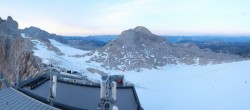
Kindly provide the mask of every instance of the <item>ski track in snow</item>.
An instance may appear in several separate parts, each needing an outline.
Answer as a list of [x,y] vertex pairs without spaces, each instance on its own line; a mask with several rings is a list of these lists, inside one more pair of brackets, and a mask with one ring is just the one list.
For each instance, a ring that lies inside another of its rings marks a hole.
[[[177,65],[168,65],[164,67],[161,67],[157,70],[153,70],[145,69],[141,72],[137,72],[133,71],[125,72],[125,79],[135,85],[137,92],[139,98],[142,106],[146,110],[250,110],[250,61],[243,61],[239,62],[221,64],[201,66],[193,65],[185,65],[181,64]],[[84,62],[90,57],[83,58],[79,58],[71,57],[70,56],[78,54],[80,55],[89,52],[73,48],[59,43],[54,40],[50,40],[53,45],[61,50],[65,55],[61,56],[56,55],[54,52],[49,52],[46,47],[42,45],[39,41],[33,40],[36,45],[37,50],[34,50],[34,55],[40,57],[44,63],[48,63],[51,55],[51,58],[57,62],[56,65],[67,69],[76,70],[80,72],[84,72],[83,74],[89,76],[87,77],[93,80],[100,80],[100,75],[87,72],[86,68],[91,67],[103,70],[110,74],[123,74],[123,71],[113,70],[106,70],[97,63],[88,63]]]

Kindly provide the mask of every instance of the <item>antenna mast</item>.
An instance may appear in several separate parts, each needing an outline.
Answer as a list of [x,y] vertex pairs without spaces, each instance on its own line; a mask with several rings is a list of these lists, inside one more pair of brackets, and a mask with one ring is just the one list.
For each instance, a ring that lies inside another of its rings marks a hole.
[[117,84],[114,80],[114,76],[111,76],[107,75],[109,76],[104,76],[103,75],[102,80],[100,84],[101,88],[100,93],[101,102],[99,104],[97,109],[100,110],[117,110],[118,108],[115,104],[116,98],[117,100],[116,95]]
[[49,102],[51,106],[54,106],[54,99],[56,96],[56,92],[57,80],[57,76],[52,73],[53,65],[52,65],[51,50],[50,51],[50,56],[49,65],[50,79],[50,95],[48,99]]

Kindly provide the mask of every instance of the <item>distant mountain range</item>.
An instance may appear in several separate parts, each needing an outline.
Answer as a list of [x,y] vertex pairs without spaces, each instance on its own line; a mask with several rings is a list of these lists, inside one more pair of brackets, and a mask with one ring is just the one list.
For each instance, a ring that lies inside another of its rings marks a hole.
[[190,42],[188,41],[193,42],[249,42],[250,40],[250,35],[249,37],[245,36],[161,36],[165,38],[170,42],[174,43],[185,42]]
[[[119,70],[137,70],[139,71],[143,68],[156,69],[169,64],[195,64],[199,65],[214,64],[226,62],[230,62],[244,60],[248,57],[249,49],[244,50],[243,48],[249,48],[248,38],[237,38],[239,40],[234,40],[235,38],[225,38],[227,37],[219,38],[211,37],[207,38],[199,37],[179,37],[159,36],[154,34],[149,30],[143,26],[139,26],[122,32],[121,35],[104,35],[80,37],[81,36],[63,36],[49,33],[37,27],[31,27],[23,29],[18,29],[18,23],[9,17],[5,20],[0,17],[0,73],[7,74],[9,80],[14,81],[15,77],[15,73],[19,73],[20,75],[19,79],[25,79],[28,77],[32,77],[41,73],[46,69],[46,67],[41,60],[41,58],[34,55],[34,50],[40,49],[34,45],[38,44],[47,51],[52,51],[56,53],[55,57],[63,56],[66,54],[62,50],[55,45],[56,41],[68,46],[83,50],[89,50],[82,54],[65,56],[70,59],[71,57],[84,59],[88,58],[87,64],[96,63],[100,64],[103,68]],[[246,41],[244,45],[238,44],[232,44],[227,47],[228,43],[233,41],[240,42]],[[224,43],[220,43],[221,39]],[[55,41],[54,44],[50,41]]]
[[76,48],[84,50],[92,50],[94,51],[82,56],[91,56],[90,61],[95,62],[102,63],[102,67],[113,69],[140,70],[140,68],[155,68],[163,66],[167,64],[179,64],[177,63],[193,64],[197,63],[202,65],[210,63],[216,63],[236,61],[242,59],[238,56],[243,54],[236,54],[236,52],[226,52],[224,51],[220,52],[214,50],[214,48],[201,48],[205,46],[203,46],[193,42],[200,42],[204,41],[211,42],[217,42],[221,41],[230,42],[229,38],[225,37],[208,37],[210,38],[202,37],[193,37],[189,36],[183,37],[159,36],[152,34],[149,30],[144,27],[139,26],[134,29],[126,30],[120,35],[105,35],[87,36],[83,37],[79,36],[63,36],[52,34],[38,28],[33,27],[26,28],[20,31],[26,36],[37,39],[41,41],[46,42],[45,44],[60,55],[60,49],[55,48],[49,41],[48,39],[53,39],[57,41],[70,46]]
[[110,38],[111,40],[112,36],[106,36],[107,38],[106,40],[105,36],[101,37],[101,36],[96,37],[98,36],[91,38],[93,37],[88,37],[70,36],[64,36],[53,34],[51,34],[39,28],[35,27],[30,27],[28,28],[27,28],[20,30],[22,34],[26,35],[25,36],[40,40],[44,42],[47,42],[47,44],[51,44],[50,43],[48,39],[53,39],[64,44],[66,44],[75,48],[81,49],[84,50],[93,50],[103,46],[109,41],[108,39]]
[[117,38],[119,36],[117,35],[94,35],[90,36],[83,36],[85,37],[81,36],[64,36],[63,35],[64,39],[69,40],[81,40],[96,41],[101,41],[106,43],[111,41]]
[[[250,40],[250,36],[159,36],[164,38],[170,42],[174,43],[185,42],[189,42],[187,41],[194,42],[226,42],[249,42]],[[88,40],[101,41],[106,42],[106,43],[111,41],[117,38],[120,35],[93,35],[91,36],[62,36],[66,39],[75,40]]]

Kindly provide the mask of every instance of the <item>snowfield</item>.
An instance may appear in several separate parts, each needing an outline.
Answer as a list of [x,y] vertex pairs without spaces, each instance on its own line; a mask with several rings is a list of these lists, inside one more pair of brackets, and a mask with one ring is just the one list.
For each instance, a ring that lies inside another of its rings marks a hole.
[[85,58],[81,58],[71,57],[74,55],[80,55],[88,52],[90,51],[85,51],[78,49],[76,49],[58,42],[54,40],[50,39],[51,44],[61,50],[61,52],[65,54],[66,55],[57,55],[55,52],[48,50],[46,46],[41,42],[37,40],[30,40],[36,45],[34,46],[38,49],[34,50],[33,51],[35,56],[37,56],[42,59],[42,62],[49,65],[50,61],[56,66],[69,70],[77,71],[88,77],[90,80],[95,81],[98,79],[101,79],[101,76],[98,74],[94,74],[87,71],[86,68],[91,67],[97,68],[101,68],[99,65],[101,64],[91,63],[86,63],[87,59]]
[[126,79],[135,84],[138,95],[141,103],[143,107],[147,110],[249,110],[250,108],[250,61],[242,61],[244,62],[239,62],[223,64],[216,65],[200,66],[174,65],[161,68],[164,70],[146,70],[140,73],[132,72],[125,72]]
[[[142,107],[146,110],[250,110],[250,61],[240,61],[242,62],[227,63],[223,64],[202,66],[192,65],[185,65],[181,64],[177,65],[169,65],[162,67],[157,70],[151,70],[145,69],[141,72],[129,71],[130,72],[125,71],[124,75],[126,80],[134,84],[136,88],[138,96],[140,100]],[[89,73],[85,68],[90,67],[100,69],[104,71],[106,70],[100,67],[100,64],[94,63],[86,63],[88,58],[79,58],[71,57],[72,55],[81,54],[88,52],[89,51],[84,51],[67,46],[57,42],[54,40],[50,40],[53,45],[61,50],[65,55],[59,56],[53,52],[49,52],[45,46],[41,42],[33,40],[38,50],[34,50],[34,54],[42,59],[43,63],[48,63],[50,58],[51,57],[57,66],[62,67],[67,69],[76,70],[88,76],[88,78],[93,79],[100,80],[100,75],[96,74]],[[111,74],[123,74],[123,71],[117,71],[111,70],[107,72]]]

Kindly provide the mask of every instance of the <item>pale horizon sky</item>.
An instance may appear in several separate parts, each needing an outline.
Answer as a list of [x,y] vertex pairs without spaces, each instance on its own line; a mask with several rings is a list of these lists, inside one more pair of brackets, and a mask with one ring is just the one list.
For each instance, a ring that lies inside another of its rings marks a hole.
[[10,16],[19,23],[19,28],[24,29],[22,28],[33,26],[38,27],[51,33],[62,35],[75,35],[80,36],[93,35],[120,34],[122,31],[133,28],[137,26],[145,26],[152,32],[159,35],[229,35],[250,36],[250,0],[101,0],[34,0],[1,0],[0,7],[1,18],[5,19]]

